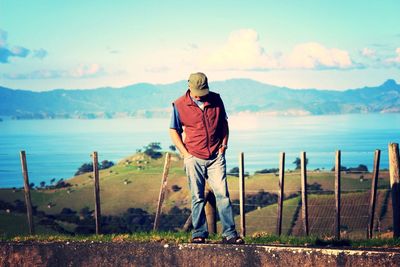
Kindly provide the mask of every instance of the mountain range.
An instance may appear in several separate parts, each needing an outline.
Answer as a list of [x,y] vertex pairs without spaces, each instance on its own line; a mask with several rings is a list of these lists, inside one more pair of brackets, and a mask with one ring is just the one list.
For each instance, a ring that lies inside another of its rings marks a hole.
[[[157,84],[141,83],[119,88],[108,87],[82,90],[66,89],[57,89],[49,91],[37,92],[0,87],[0,117],[16,119],[84,118],[147,117],[158,117],[169,116],[172,101],[184,93],[188,85],[184,80],[169,84]],[[249,79],[233,79],[229,80],[210,82],[210,90],[219,93],[224,101],[228,114],[233,114],[243,112],[251,112],[275,115],[310,115],[356,113],[400,113],[400,85],[391,79],[378,86],[344,90],[293,89],[265,84]]]

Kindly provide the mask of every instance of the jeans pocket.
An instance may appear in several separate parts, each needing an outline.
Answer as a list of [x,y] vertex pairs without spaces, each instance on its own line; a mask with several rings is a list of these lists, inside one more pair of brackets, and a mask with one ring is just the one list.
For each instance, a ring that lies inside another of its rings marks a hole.
[[183,169],[186,173],[186,166],[188,162],[189,161],[195,156],[191,155],[187,157],[184,157],[183,162]]
[[183,161],[184,159],[184,162],[193,158],[195,156],[191,155],[187,156],[189,157],[184,157]]

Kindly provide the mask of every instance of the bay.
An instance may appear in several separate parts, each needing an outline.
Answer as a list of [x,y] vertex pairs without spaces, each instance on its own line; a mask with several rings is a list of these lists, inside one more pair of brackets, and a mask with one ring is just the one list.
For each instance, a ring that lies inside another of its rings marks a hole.
[[[308,169],[321,169],[330,170],[334,164],[335,150],[342,150],[342,166],[353,167],[363,164],[372,169],[374,149],[382,149],[381,168],[388,168],[387,145],[391,142],[400,143],[400,114],[358,114],[282,117],[244,113],[229,117],[230,131],[230,141],[226,156],[228,169],[237,166],[239,152],[245,152],[245,171],[252,173],[257,170],[278,167],[279,153],[286,152],[286,169],[294,169],[293,161],[299,156],[301,151],[306,151],[309,160]],[[57,180],[70,178],[82,164],[91,161],[90,154],[94,151],[98,151],[100,160],[111,160],[115,162],[134,153],[150,142],[160,142],[165,151],[172,143],[168,134],[169,118],[157,119],[122,118],[124,119],[98,120],[5,120],[0,123],[0,187],[21,187],[23,183],[19,155],[20,150],[26,150],[30,181],[38,185],[42,181],[48,183],[53,177]]]

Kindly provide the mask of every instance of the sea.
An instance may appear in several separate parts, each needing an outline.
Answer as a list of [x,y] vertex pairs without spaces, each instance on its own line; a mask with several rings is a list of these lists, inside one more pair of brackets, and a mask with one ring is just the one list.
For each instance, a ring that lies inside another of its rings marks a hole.
[[[371,171],[373,164],[374,150],[381,149],[381,169],[388,168],[388,143],[400,143],[400,114],[356,114],[309,116],[271,116],[249,113],[243,113],[229,116],[230,133],[228,150],[226,154],[228,170],[238,165],[239,153],[244,152],[245,171],[251,174],[258,170],[274,168],[278,168],[280,152],[285,152],[286,158],[285,169],[295,169],[294,161],[304,150],[308,159],[308,170],[330,170],[335,164],[335,152],[341,149],[342,165],[348,167],[356,167],[360,164],[365,164]],[[98,151],[99,161],[108,160],[115,162],[135,153],[151,142],[160,142],[162,149],[167,152],[172,143],[169,136],[169,118],[120,118],[118,119],[99,119],[91,120],[75,119],[53,120],[0,120],[0,188],[23,187],[23,181],[20,158],[20,151],[26,151],[29,180],[37,185],[43,181],[48,185],[51,179],[69,179],[83,163],[91,162],[91,152]]]

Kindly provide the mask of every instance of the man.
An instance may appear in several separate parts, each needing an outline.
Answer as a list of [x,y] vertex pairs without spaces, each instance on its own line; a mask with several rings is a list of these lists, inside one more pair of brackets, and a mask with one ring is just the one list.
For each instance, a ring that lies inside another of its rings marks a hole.
[[189,76],[187,92],[173,103],[173,112],[171,120],[170,133],[172,140],[184,158],[184,166],[188,179],[188,183],[191,194],[193,232],[192,233],[192,242],[197,243],[205,243],[208,233],[204,208],[205,204],[204,192],[206,180],[215,194],[217,207],[222,225],[222,235],[224,243],[240,244],[244,243],[243,239],[239,237],[236,231],[226,178],[226,171],[225,152],[228,142],[228,126],[227,117],[222,100],[218,94],[209,91],[208,83],[206,75],[202,73],[194,73]]

